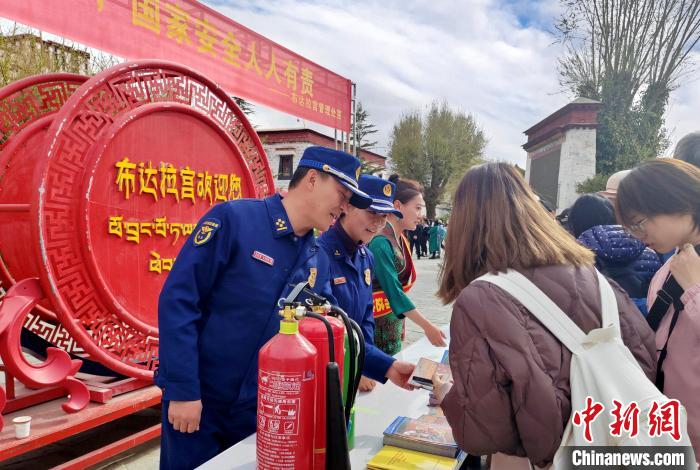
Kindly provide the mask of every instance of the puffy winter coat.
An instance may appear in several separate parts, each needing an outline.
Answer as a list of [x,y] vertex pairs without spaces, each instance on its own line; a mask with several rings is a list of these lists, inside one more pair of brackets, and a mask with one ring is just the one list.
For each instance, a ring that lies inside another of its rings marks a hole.
[[603,225],[593,227],[585,231],[579,236],[578,241],[596,253],[596,265],[601,272],[618,283],[636,303],[642,312],[646,315],[646,298],[651,280],[662,264],[659,256],[640,241],[629,234],[619,225]]

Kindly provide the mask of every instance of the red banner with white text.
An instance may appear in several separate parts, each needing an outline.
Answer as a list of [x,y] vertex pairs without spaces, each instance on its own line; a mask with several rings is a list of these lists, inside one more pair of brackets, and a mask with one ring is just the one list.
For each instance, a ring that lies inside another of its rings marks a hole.
[[232,94],[311,121],[344,131],[350,131],[351,81],[328,70],[269,40],[195,0],[0,0],[0,16],[31,26],[128,59],[161,59],[175,61],[193,68],[211,78]]

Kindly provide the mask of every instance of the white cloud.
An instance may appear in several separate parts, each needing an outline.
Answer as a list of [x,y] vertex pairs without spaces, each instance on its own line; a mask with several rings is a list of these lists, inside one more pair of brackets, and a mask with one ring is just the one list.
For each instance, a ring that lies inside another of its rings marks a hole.
[[[416,109],[423,109],[435,99],[445,99],[456,108],[473,113],[489,138],[487,154],[490,158],[511,161],[524,165],[525,153],[520,146],[526,141],[522,132],[566,103],[569,97],[560,93],[556,79],[555,64],[559,49],[553,45],[553,37],[537,24],[551,24],[556,11],[552,6],[557,1],[531,2],[510,2],[498,0],[458,1],[453,2],[420,0],[411,2],[395,0],[344,3],[286,0],[220,1],[207,2],[234,20],[357,83],[358,96],[379,129],[380,145],[387,146],[392,126],[403,113]],[[259,108],[252,121],[262,127],[301,125],[295,118]]]
[[695,52],[690,55],[690,61],[695,64],[695,68],[688,75],[684,76],[680,87],[672,93],[670,97],[666,115],[666,125],[669,135],[670,146],[665,152],[665,156],[672,156],[675,145],[686,134],[700,130],[700,84],[700,73],[697,68],[700,67],[700,53]]

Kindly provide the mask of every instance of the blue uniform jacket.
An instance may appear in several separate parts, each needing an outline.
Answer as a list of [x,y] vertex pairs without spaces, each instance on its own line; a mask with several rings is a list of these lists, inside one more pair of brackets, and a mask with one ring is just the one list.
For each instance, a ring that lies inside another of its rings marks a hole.
[[255,406],[257,391],[258,352],[261,347],[279,331],[278,299],[291,291],[289,284],[310,280],[314,290],[334,301],[330,291],[328,258],[321,251],[311,230],[304,238],[295,236],[280,198],[278,194],[262,200],[246,199],[222,203],[212,208],[202,219],[181,250],[160,294],[159,309],[160,362],[155,381],[164,391],[163,400],[187,401],[201,399],[214,405],[242,407]]
[[365,337],[366,353],[363,375],[383,383],[387,382],[386,373],[395,359],[382,351],[374,345],[374,327],[372,291],[372,280],[373,258],[371,252],[362,245],[351,259],[340,237],[337,228],[333,226],[319,238],[319,243],[330,260],[331,284],[332,293],[337,303],[361,328]]

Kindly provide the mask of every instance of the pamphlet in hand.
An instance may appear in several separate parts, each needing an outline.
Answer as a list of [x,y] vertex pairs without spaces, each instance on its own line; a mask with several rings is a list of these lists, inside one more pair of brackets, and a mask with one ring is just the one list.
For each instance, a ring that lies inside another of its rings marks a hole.
[[453,436],[451,428],[445,417],[424,415],[418,418],[397,417],[384,432],[383,444],[452,458],[457,456],[459,450]]
[[443,377],[443,380],[447,381],[451,380],[452,376],[449,365],[436,362],[426,358],[420,358],[412,375],[409,380],[409,384],[431,391],[433,390],[433,384],[432,377],[436,372]]

